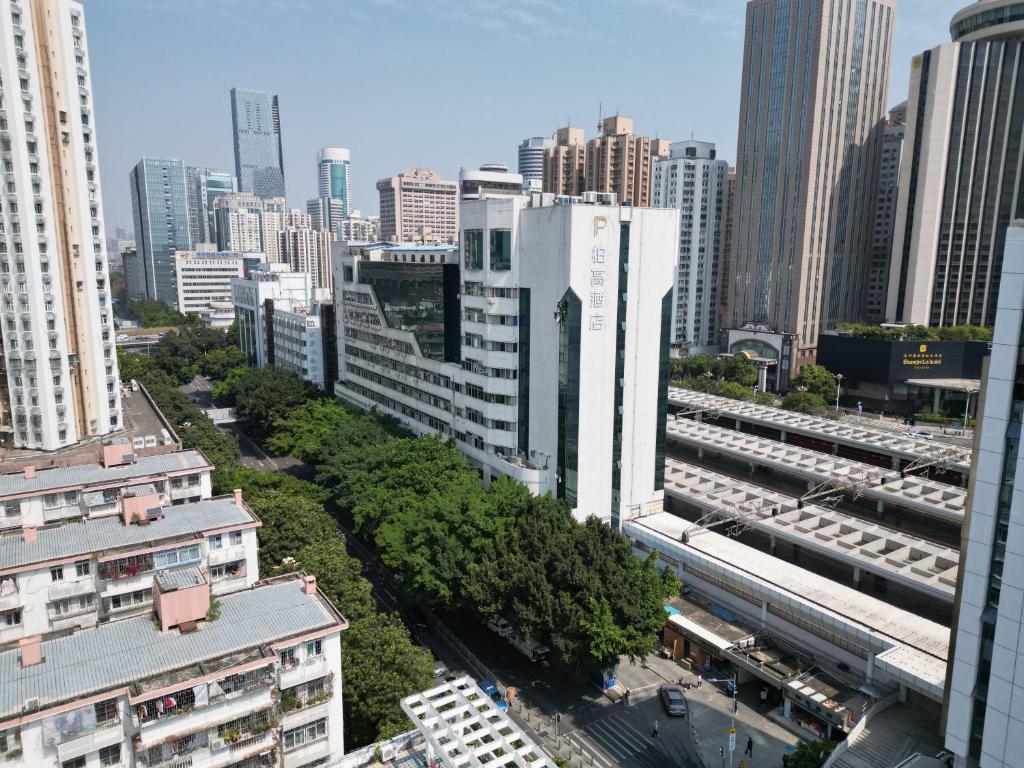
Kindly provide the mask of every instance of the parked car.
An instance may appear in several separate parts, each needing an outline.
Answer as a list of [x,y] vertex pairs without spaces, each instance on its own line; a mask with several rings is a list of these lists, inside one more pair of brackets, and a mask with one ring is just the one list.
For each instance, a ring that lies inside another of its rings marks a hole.
[[496,705],[500,710],[505,711],[508,707],[507,703],[500,693],[494,681],[488,679],[484,679],[477,682],[480,688]]
[[533,662],[543,661],[549,655],[550,651],[547,647],[537,641],[529,639],[520,639],[513,636],[509,638],[511,643],[516,649]]
[[487,628],[494,632],[500,637],[507,639],[513,635],[515,631],[510,622],[503,618],[499,618],[494,622],[487,622],[486,624]]
[[667,685],[661,687],[659,691],[663,706],[667,715],[675,717],[685,717],[687,713],[687,709],[683,692],[681,687],[677,685]]
[[444,662],[438,659],[439,660],[435,660],[433,667],[433,678],[440,678],[445,677],[448,673],[448,669]]

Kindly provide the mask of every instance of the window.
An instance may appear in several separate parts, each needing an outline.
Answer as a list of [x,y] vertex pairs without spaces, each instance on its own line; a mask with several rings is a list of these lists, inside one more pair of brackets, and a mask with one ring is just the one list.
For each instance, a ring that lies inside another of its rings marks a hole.
[[211,550],[217,550],[223,547],[222,537],[221,534],[215,534],[217,535],[210,536],[208,540],[208,548]]
[[118,719],[117,699],[109,699],[104,701],[98,702],[94,705],[96,720],[98,724],[109,723]]
[[76,576],[81,577],[90,575],[90,561],[83,561],[75,564],[76,572]]
[[233,531],[229,533],[230,539],[230,546],[237,546],[242,544],[242,531]]
[[322,640],[318,639],[306,644],[306,656],[309,657],[322,655]]
[[153,561],[155,569],[160,569],[197,562],[201,559],[200,549],[198,545],[193,545],[169,551],[157,553],[153,554]]
[[63,581],[64,577],[63,566],[56,566],[50,569],[51,577],[51,582],[56,582]]
[[86,768],[86,761],[85,756],[62,762],[62,768]]
[[22,609],[17,609],[4,612],[0,612],[0,630],[22,625]]
[[478,270],[483,269],[483,230],[465,230],[463,234],[464,240],[464,265],[466,269],[473,269]]
[[507,229],[492,229],[490,232],[490,269],[495,270],[506,271],[511,269],[511,231]]
[[286,669],[296,666],[297,660],[295,653],[295,648],[282,650],[279,654],[280,665]]
[[289,751],[320,739],[326,738],[327,734],[326,718],[325,717],[284,733],[284,747],[285,751]]
[[121,759],[121,744],[117,744],[99,749],[100,766],[104,768],[116,766],[120,765]]

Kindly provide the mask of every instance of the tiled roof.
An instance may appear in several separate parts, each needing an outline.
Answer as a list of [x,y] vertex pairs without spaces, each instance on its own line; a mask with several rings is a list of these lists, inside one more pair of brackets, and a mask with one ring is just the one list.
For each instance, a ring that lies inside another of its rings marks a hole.
[[128,685],[133,682],[188,666],[339,624],[341,620],[320,595],[305,595],[301,579],[292,578],[221,596],[219,619],[202,622],[196,631],[182,635],[175,630],[163,635],[147,615],[111,622],[41,643],[43,662],[27,668],[22,668],[18,649],[0,652],[0,719],[20,714],[27,700],[37,698],[39,707],[43,708]]

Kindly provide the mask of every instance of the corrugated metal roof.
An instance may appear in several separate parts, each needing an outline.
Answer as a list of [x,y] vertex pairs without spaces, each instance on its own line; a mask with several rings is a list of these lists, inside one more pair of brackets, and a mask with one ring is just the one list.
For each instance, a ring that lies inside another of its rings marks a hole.
[[206,580],[200,568],[196,566],[158,571],[156,578],[160,591],[169,591],[193,587],[204,584]]
[[21,668],[18,649],[0,652],[0,719],[20,714],[26,700],[36,697],[43,708],[108,690],[194,664],[335,625],[339,621],[318,595],[306,596],[300,579],[291,579],[219,597],[220,615],[215,621],[201,622],[198,630],[181,636],[176,630],[162,635],[148,615],[115,621],[42,643],[42,664]]
[[56,489],[83,486],[93,486],[166,472],[212,467],[198,451],[188,450],[179,452],[139,458],[135,463],[107,468],[95,463],[38,470],[34,478],[26,479],[23,472],[0,475],[0,498],[16,494],[41,493]]
[[255,522],[256,518],[245,508],[236,505],[232,497],[224,497],[164,508],[164,516],[146,525],[133,524],[125,526],[119,516],[111,516],[38,529],[36,542],[25,543],[20,530],[0,536],[0,568],[12,568],[48,560],[90,555],[96,552],[153,544],[187,535],[229,526]]

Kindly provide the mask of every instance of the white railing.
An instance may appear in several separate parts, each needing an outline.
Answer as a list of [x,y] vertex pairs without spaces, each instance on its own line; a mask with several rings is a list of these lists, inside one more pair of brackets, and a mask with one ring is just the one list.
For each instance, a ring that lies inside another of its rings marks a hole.
[[846,739],[840,742],[823,765],[822,768],[832,768],[842,755],[854,746],[857,740],[863,733],[869,723],[877,715],[891,706],[899,702],[899,693],[898,689],[878,700],[860,719],[850,731]]

